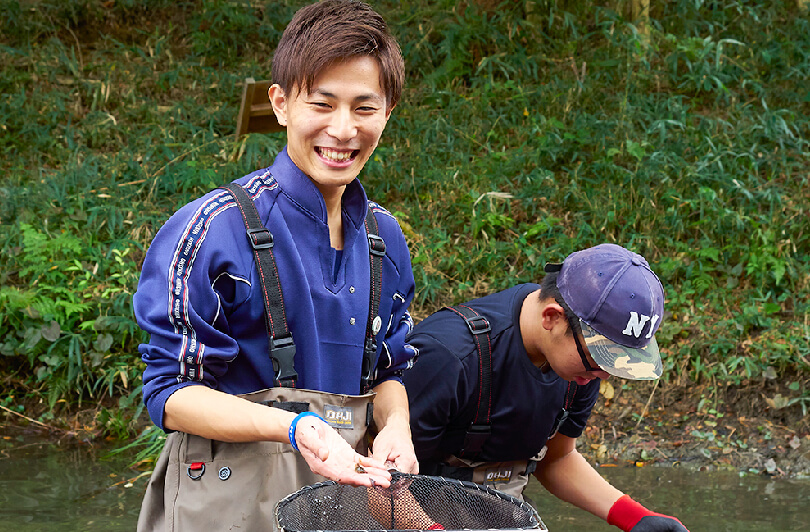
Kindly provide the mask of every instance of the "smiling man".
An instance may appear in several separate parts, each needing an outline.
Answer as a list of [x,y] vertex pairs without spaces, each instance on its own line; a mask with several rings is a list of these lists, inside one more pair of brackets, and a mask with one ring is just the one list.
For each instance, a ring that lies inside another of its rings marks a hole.
[[414,367],[403,376],[410,403],[413,439],[422,473],[473,481],[521,497],[531,473],[554,495],[608,521],[627,532],[686,531],[677,519],[651,512],[605,481],[576,450],[576,438],[582,433],[598,395],[600,380],[613,376],[632,379],[658,379],[663,369],[654,335],[663,317],[664,292],[660,282],[643,257],[615,244],[604,244],[569,255],[561,265],[547,265],[542,284],[524,284],[451,308],[442,309],[418,324],[407,340],[419,353]]
[[[404,66],[399,47],[381,16],[364,3],[346,0],[326,0],[300,9],[285,30],[272,61],[273,84],[268,94],[279,123],[287,127],[287,144],[270,167],[252,173],[179,209],[158,232],[146,256],[134,306],[139,324],[151,337],[140,349],[146,365],[143,390],[145,403],[155,424],[170,434],[147,491],[138,524],[138,530],[259,530],[275,524],[275,502],[304,485],[328,479],[361,486],[388,485],[390,464],[405,472],[418,472],[410,435],[408,405],[400,373],[411,365],[414,352],[404,341],[413,324],[407,310],[415,289],[408,248],[398,223],[389,212],[367,198],[358,176],[376,147],[402,91]],[[366,455],[368,428],[377,430],[370,457]]]

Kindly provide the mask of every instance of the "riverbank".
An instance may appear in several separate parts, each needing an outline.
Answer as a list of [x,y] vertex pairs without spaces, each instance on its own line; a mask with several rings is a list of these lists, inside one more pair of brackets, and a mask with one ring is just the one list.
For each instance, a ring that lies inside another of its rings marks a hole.
[[773,477],[810,477],[810,420],[799,403],[789,404],[790,390],[773,379],[760,382],[745,382],[736,387],[684,384],[678,385],[649,382],[637,382],[630,385],[609,381],[603,383],[602,392],[578,447],[591,463],[604,467],[625,465],[644,466],[655,463],[704,471],[713,470],[737,470],[742,473],[767,475]]
[[[800,402],[788,406],[789,389],[774,380],[744,383],[738,387],[724,387],[684,383],[626,382],[609,380],[603,383],[602,392],[578,447],[589,462],[601,468],[609,467],[665,465],[688,468],[700,471],[735,470],[745,474],[759,474],[777,478],[810,478],[810,417],[804,414]],[[0,437],[7,440],[23,435],[36,435],[45,439],[81,441],[91,445],[104,441],[105,446],[113,443],[96,421],[98,410],[105,405],[64,413],[47,422],[39,421],[44,411],[41,404],[30,404],[22,414],[0,406]],[[149,423],[145,415],[138,422],[145,428]],[[121,447],[130,442],[120,441]]]

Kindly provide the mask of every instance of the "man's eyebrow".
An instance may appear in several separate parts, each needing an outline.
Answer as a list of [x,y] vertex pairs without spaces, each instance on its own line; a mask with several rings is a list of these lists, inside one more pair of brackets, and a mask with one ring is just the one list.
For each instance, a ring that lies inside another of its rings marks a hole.
[[[357,95],[353,100],[355,102],[365,102],[367,101],[384,102],[385,98],[376,93],[368,93],[364,94]],[[317,94],[329,98],[336,99],[337,95],[328,91],[321,89],[315,89],[309,94]]]

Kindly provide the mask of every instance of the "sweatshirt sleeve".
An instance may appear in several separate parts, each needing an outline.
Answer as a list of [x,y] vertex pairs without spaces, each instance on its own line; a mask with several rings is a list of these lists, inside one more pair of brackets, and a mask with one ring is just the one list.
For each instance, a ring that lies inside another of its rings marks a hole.
[[[169,396],[182,387],[201,384],[214,388],[239,350],[236,341],[228,335],[229,327],[222,304],[237,305],[249,295],[247,275],[244,266],[235,261],[239,255],[221,244],[233,240],[222,213],[234,205],[227,202],[223,193],[213,193],[184,207],[174,214],[159,231],[146,254],[138,287],[133,299],[134,312],[139,326],[149,334],[149,342],[138,347],[146,366],[143,378],[144,401],[154,423],[165,430],[163,423],[164,405]],[[206,244],[217,241],[217,247]]]
[[380,301],[380,316],[384,324],[377,336],[379,348],[379,354],[374,385],[392,379],[401,382],[402,372],[413,365],[415,351],[406,341],[406,337],[413,328],[413,321],[408,310],[414,296],[415,287],[409,251],[405,238],[397,221],[389,212],[372,202],[369,208],[374,208],[386,246],[386,255],[383,273],[383,283],[392,283],[383,288],[383,297],[388,298],[390,293],[390,301]]

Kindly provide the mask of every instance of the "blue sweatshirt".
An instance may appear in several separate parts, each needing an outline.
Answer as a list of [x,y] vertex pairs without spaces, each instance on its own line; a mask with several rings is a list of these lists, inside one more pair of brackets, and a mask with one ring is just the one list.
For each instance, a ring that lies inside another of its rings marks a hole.
[[[361,365],[369,306],[370,274],[368,242],[363,222],[368,208],[374,209],[386,247],[379,312],[383,325],[377,335],[378,354],[374,384],[399,377],[412,364],[414,352],[404,341],[414,324],[407,310],[415,291],[408,247],[396,219],[382,207],[369,202],[357,178],[346,187],[343,198],[344,249],[335,275],[336,250],[331,247],[325,202],[313,182],[290,160],[285,147],[270,168],[257,171],[234,181],[244,186],[274,239],[274,251],[289,327],[296,345],[295,368],[299,375],[297,387],[334,393],[359,394]],[[143,378],[144,400],[153,422],[163,429],[164,402],[177,390],[188,385],[202,385],[235,395],[273,387],[274,374],[269,354],[261,286],[241,214],[229,192],[217,189],[179,209],[160,229],[146,255],[137,292],[133,300],[138,325],[151,336],[149,342],[138,347],[147,366]]]

